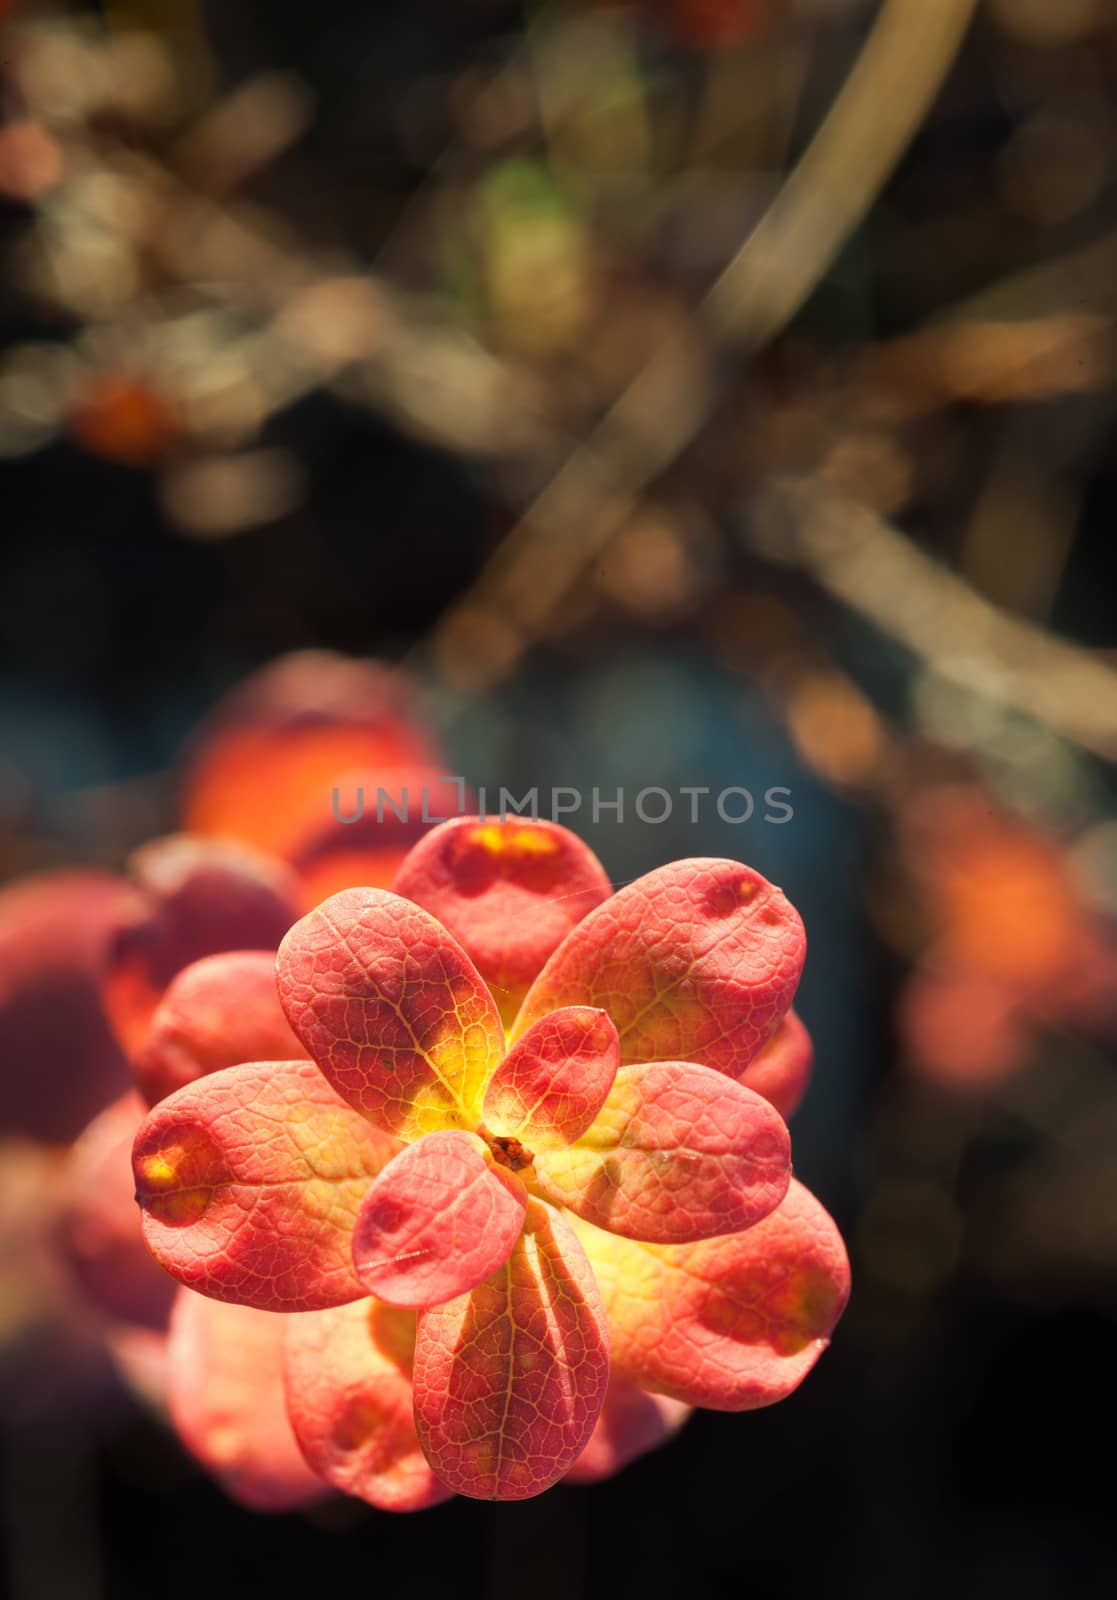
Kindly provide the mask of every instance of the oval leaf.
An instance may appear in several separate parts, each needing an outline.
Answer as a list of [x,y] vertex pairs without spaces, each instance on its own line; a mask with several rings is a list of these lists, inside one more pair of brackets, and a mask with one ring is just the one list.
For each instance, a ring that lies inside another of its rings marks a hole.
[[367,1292],[395,1306],[413,1308],[437,1305],[471,1289],[505,1263],[522,1229],[527,1203],[527,1191],[513,1173],[495,1165],[481,1138],[469,1133],[449,1131],[427,1135],[402,1151],[379,1173],[362,1205],[353,1237],[353,1257],[356,1274]]
[[257,1510],[284,1511],[312,1503],[328,1493],[327,1484],[308,1466],[288,1420],[283,1374],[284,1317],[238,1305],[222,1304],[180,1289],[171,1317],[168,1354],[168,1404],[173,1425],[186,1447],[237,1502]]
[[438,1308],[419,1312],[414,1374],[416,1427],[426,1456],[443,1484],[464,1495],[481,1499],[517,1500],[540,1494],[565,1474],[587,1443],[604,1399],[609,1367],[607,1334],[597,1289],[582,1250],[563,1219],[540,1202],[530,1201],[524,1231],[505,1265],[472,1292]]
[[502,822],[459,816],[434,830],[410,850],[393,883],[393,890],[427,909],[449,930],[467,952],[496,997],[503,1017],[510,1023],[534,977],[572,928],[611,894],[610,882],[595,855],[574,833],[552,822],[509,818]]
[[141,1098],[134,1090],[105,1109],[84,1131],[69,1154],[66,1175],[66,1200],[61,1217],[60,1240],[62,1251],[89,1300],[110,1319],[139,1325],[147,1329],[164,1330],[176,1288],[173,1280],[155,1263],[145,1246],[136,1211],[130,1159],[133,1142],[147,1110]]
[[341,1101],[311,1062],[274,1062],[236,1066],[189,1085],[158,1105],[142,1125],[133,1149],[133,1169],[146,1243],[156,1260],[184,1284],[210,1296],[270,1310],[309,1310],[347,1302],[364,1294],[352,1265],[351,1241],[354,1221],[372,1180],[399,1147]]
[[532,986],[511,1032],[516,1039],[548,1012],[566,1005],[592,1005],[606,1008],[619,1030],[622,1062],[694,1060],[735,1077],[764,1046],[793,999],[806,951],[802,922],[784,895],[753,870],[730,860],[694,859],[669,864],[631,883],[590,914],[565,938]]
[[[390,794],[388,770],[433,765],[441,760],[434,738],[421,726],[414,684],[398,669],[321,650],[304,650],[282,655],[237,684],[205,718],[189,739],[183,763],[182,812],[191,833],[238,840],[291,862],[307,828],[330,816],[330,791],[355,767],[374,772]],[[334,832],[344,834],[347,828],[334,822]],[[355,877],[349,884],[374,881]]]
[[565,1478],[567,1483],[588,1484],[612,1477],[632,1461],[668,1442],[690,1416],[692,1408],[670,1397],[648,1393],[626,1379],[611,1375],[601,1412],[588,1444]]
[[279,1000],[275,976],[275,954],[270,951],[234,951],[211,956],[186,967],[171,982],[152,1017],[147,1037],[135,1061],[135,1074],[141,1090],[152,1105],[187,1084],[216,1071],[247,1062],[304,1059],[305,1053],[289,1026]]
[[104,987],[105,1008],[127,1054],[133,1059],[144,1043],[153,1012],[172,978],[184,967],[208,955],[230,950],[275,949],[297,915],[298,885],[294,875],[272,858],[228,841],[178,835],[158,840],[137,851],[129,861],[130,873],[140,892],[134,912],[120,925],[110,953]]
[[286,1382],[290,1422],[308,1462],[328,1483],[383,1510],[399,1512],[423,1509],[446,1499],[450,1493],[435,1476],[421,1451],[414,1423],[411,1373],[415,1334],[415,1316],[366,1299],[333,1309],[286,1319]]
[[785,1200],[775,1212],[745,1232],[693,1244],[666,1246],[634,1243],[577,1222],[577,1231],[589,1255],[607,1310],[615,1371],[640,1385],[696,1406],[731,1411],[755,1409],[783,1399],[796,1388],[816,1362],[845,1307],[849,1292],[849,1266],[842,1240],[831,1218],[808,1190],[793,1180]]
[[790,1181],[790,1142],[785,1123],[764,1099],[712,1070],[686,1063],[671,1062],[622,1067],[599,1118],[574,1148],[540,1154],[534,1170],[542,1193],[596,1225],[626,1237],[664,1243],[684,1243],[749,1228],[780,1205]]
[[483,1103],[486,1128],[499,1136],[515,1138],[533,1150],[566,1146],[585,1133],[601,1110],[615,1078],[619,1062],[619,1042],[614,1025],[606,1012],[589,1007],[565,1007],[541,1019],[521,1037],[491,1078]]
[[352,889],[333,896],[294,926],[280,945],[277,968],[280,997],[292,1027],[337,1092],[379,1126],[407,1140],[438,1129],[478,1127],[485,1085],[504,1052],[504,1033],[495,1004],[468,957],[433,917],[399,896],[375,889]]
[[116,927],[137,905],[137,892],[122,879],[90,871],[56,870],[24,876],[0,888],[0,1121],[5,1136],[68,1145],[107,1103],[131,1086],[128,1064],[104,1013],[101,995],[106,957]]
[[802,1101],[810,1080],[814,1056],[812,1043],[808,1030],[793,1009],[788,1012],[767,1044],[738,1078],[739,1082],[771,1103],[785,1120],[790,1119]]

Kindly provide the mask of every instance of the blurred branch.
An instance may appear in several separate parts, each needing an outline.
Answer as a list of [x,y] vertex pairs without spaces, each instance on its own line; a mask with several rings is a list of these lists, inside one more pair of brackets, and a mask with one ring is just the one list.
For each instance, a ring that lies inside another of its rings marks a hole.
[[403,294],[375,272],[331,272],[288,238],[273,238],[251,211],[234,211],[161,167],[121,161],[132,183],[148,197],[137,209],[147,233],[143,243],[169,278],[204,287],[208,299],[233,310],[246,309],[265,320],[265,332],[288,357],[267,362],[267,405],[274,411],[323,385],[388,413],[404,426],[446,447],[481,455],[537,449],[544,434],[538,397],[524,375],[499,361],[436,315],[434,307]]
[[780,558],[801,564],[826,591],[861,614],[948,680],[1029,715],[1086,750],[1107,759],[1117,759],[1117,673],[1091,653],[998,610],[952,572],[914,547],[905,537],[869,509],[839,500],[806,481],[772,483],[767,504],[760,507],[758,521],[769,530],[763,542],[778,548]]
[[977,0],[888,0],[831,110],[764,216],[709,294],[706,310],[724,339],[752,349],[766,343],[786,325],[818,285],[842,246],[865,216],[924,119],[951,66],[976,7]]
[[807,151],[741,250],[701,305],[699,333],[686,329],[655,353],[627,390],[619,396],[588,443],[576,447],[501,544],[471,590],[440,620],[432,640],[436,664],[450,679],[476,691],[502,677],[543,630],[557,605],[631,514],[643,492],[684,450],[711,415],[720,390],[714,347],[724,341],[754,349],[776,335],[823,277],[839,248],[868,210],[919,125],[958,49],[977,0],[886,0],[858,61]]
[[936,326],[948,326],[985,321],[1023,321],[1027,319],[1066,316],[1069,305],[1082,315],[1091,311],[1112,313],[1117,304],[1117,232],[1108,232],[1097,242],[1011,274],[952,307],[948,315],[937,321]]

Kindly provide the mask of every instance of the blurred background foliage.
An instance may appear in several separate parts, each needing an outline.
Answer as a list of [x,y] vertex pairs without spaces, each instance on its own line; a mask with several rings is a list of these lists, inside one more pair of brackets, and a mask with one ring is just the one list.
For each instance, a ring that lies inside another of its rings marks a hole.
[[799,1007],[817,1042],[816,1081],[794,1128],[798,1172],[836,1213],[854,1254],[854,1300],[833,1349],[801,1393],[769,1414],[697,1417],[674,1445],[605,1486],[492,1510],[457,1502],[412,1521],[345,1508],[272,1521],[230,1508],[107,1378],[94,1394],[26,1355],[44,1287],[26,1260],[39,1197],[57,1153],[7,1129],[0,1222],[7,1581],[13,1598],[176,1595],[371,1581],[468,1594],[721,1594],[732,1584],[791,1594],[1100,1596],[1115,1578],[1108,1474],[1117,1280],[1116,687],[1112,554],[1117,283],[1117,14],[1110,0],[549,0],[379,0],[107,0],[102,6],[0,1],[0,519],[0,868],[5,878],[63,863],[106,868],[172,821],[172,766],[187,730],[225,688],[283,651],[312,645],[405,662],[459,774],[493,788],[790,788],[793,822],[725,824],[708,801],[699,823],[571,816],[618,883],[678,854],[740,855],[780,883],[802,911],[812,944]]

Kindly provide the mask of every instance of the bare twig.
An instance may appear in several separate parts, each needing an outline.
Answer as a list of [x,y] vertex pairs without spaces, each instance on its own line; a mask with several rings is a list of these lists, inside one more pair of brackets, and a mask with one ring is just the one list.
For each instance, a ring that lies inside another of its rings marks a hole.
[[773,483],[760,520],[778,520],[781,555],[803,565],[827,591],[904,645],[946,679],[1024,713],[1092,753],[1110,759],[1117,759],[1117,674],[1102,660],[1026,621],[1008,616],[867,508],[839,501],[807,481]]
[[864,217],[925,117],[953,61],[977,4],[975,0],[888,0],[837,100],[769,209],[711,291],[706,309],[724,339],[751,348],[763,345],[784,327],[819,283],[843,244]]
[[[631,514],[642,492],[676,459],[709,418],[719,391],[713,346],[730,338],[753,349],[773,337],[802,304],[873,201],[909,142],[948,70],[977,0],[886,0],[857,63],[800,164],[701,307],[702,332],[686,331],[660,349],[614,404],[588,443],[576,447],[494,554],[471,589],[439,620],[433,640],[436,663],[447,676],[473,691],[486,688],[539,636],[557,605]],[[482,636],[477,623],[488,617],[498,626],[503,646],[491,659],[461,646]]]

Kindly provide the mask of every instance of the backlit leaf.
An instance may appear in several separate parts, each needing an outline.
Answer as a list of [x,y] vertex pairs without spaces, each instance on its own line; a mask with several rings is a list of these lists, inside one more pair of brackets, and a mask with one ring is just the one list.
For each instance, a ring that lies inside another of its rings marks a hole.
[[[376,662],[357,660],[327,651],[304,650],[280,657],[238,684],[203,721],[191,739],[186,758],[182,805],[185,825],[191,832],[240,841],[292,862],[305,849],[307,833],[325,817],[345,849],[348,829],[331,816],[331,788],[344,784],[344,775],[362,768],[377,775],[390,794],[399,769],[432,767],[441,760],[433,739],[419,723],[412,685],[403,673]],[[380,882],[364,876],[349,879],[349,884]],[[375,812],[375,786],[369,796]]]
[[152,1329],[165,1329],[176,1284],[156,1263],[145,1246],[135,1204],[130,1155],[135,1137],[147,1110],[139,1094],[131,1091],[100,1113],[84,1131],[68,1156],[66,1175],[67,1198],[62,1213],[60,1242],[65,1257],[87,1297],[106,1317]]
[[306,1058],[304,1049],[288,1025],[277,994],[273,951],[234,951],[208,957],[183,969],[171,982],[152,1017],[146,1039],[135,1060],[136,1079],[151,1105],[179,1088],[213,1072],[247,1062]]
[[506,1261],[522,1229],[527,1203],[526,1189],[513,1172],[495,1164],[481,1138],[458,1130],[430,1134],[402,1150],[376,1178],[360,1209],[353,1238],[353,1257],[357,1275],[366,1291],[393,1305],[414,1308],[439,1304],[472,1289]]
[[594,1483],[613,1476],[632,1461],[669,1441],[691,1414],[692,1408],[667,1396],[648,1393],[627,1380],[614,1375],[610,1379],[604,1404],[588,1444],[566,1476],[565,1482],[583,1484]]
[[371,1182],[399,1147],[340,1100],[311,1062],[250,1063],[219,1072],[177,1091],[152,1111],[138,1133],[133,1152],[133,1168],[146,1242],[156,1260],[185,1285],[215,1298],[272,1310],[309,1310],[346,1302],[364,1294],[352,1265],[351,1238],[357,1213]]
[[730,1411],[754,1409],[782,1400],[798,1386],[824,1350],[849,1296],[849,1269],[844,1246],[833,1221],[809,1191],[793,1180],[786,1199],[774,1213],[744,1232],[687,1245],[637,1244],[576,1221],[578,1235],[587,1250],[608,1316],[615,1371],[641,1386],[697,1406]]
[[446,1487],[476,1499],[526,1499],[546,1490],[569,1470],[589,1439],[605,1396],[609,1368],[608,1341],[597,1289],[583,1253],[564,1220],[543,1203],[532,1200],[523,1232],[506,1264],[475,1289],[445,1305],[419,1313],[414,1372],[416,1426],[426,1457]]
[[478,1127],[486,1082],[504,1051],[504,1035],[495,1004],[468,957],[432,916],[399,896],[377,889],[353,889],[334,896],[293,926],[278,951],[279,994],[292,1027],[338,1093],[380,1127],[407,1140],[437,1129]]
[[606,1012],[586,1007],[566,1007],[547,1015],[523,1034],[493,1075],[485,1095],[484,1116],[487,1129],[500,1136],[514,1138],[533,1150],[565,1146],[585,1132],[599,1113],[616,1076],[619,1060],[619,1045],[616,1030]]
[[534,982],[513,1027],[514,1039],[551,1010],[568,1005],[591,1005],[606,1008],[618,1028],[622,1062],[693,1060],[736,1077],[764,1046],[791,1003],[804,961],[805,941],[801,920],[782,892],[750,868],[729,860],[691,859],[664,866],[626,886],[591,913],[566,938]]
[[308,1466],[288,1420],[283,1374],[283,1338],[287,1318],[274,1313],[220,1303],[181,1289],[172,1312],[168,1352],[168,1402],[172,1422],[184,1444],[235,1500],[256,1510],[283,1511],[313,1503],[328,1493],[328,1485]]
[[600,1115],[579,1142],[571,1148],[539,1154],[534,1169],[541,1192],[596,1225],[627,1237],[663,1243],[684,1243],[749,1228],[780,1205],[790,1181],[790,1143],[785,1123],[768,1102],[715,1071],[687,1063],[669,1062],[622,1067]]
[[168,984],[184,967],[208,955],[230,950],[275,949],[297,915],[298,885],[292,874],[277,861],[230,842],[177,835],[156,841],[133,854],[129,868],[138,892],[135,911],[120,925],[109,956],[104,992],[105,1008],[127,1054],[133,1059],[144,1044],[152,1015]]
[[[443,767],[412,766],[392,770],[380,763],[373,767],[339,771],[332,783],[319,785],[304,831],[292,835],[285,854],[299,874],[303,892],[302,905],[309,911],[330,896],[356,885],[389,889],[410,850],[431,828],[431,819],[460,811],[458,783],[447,780]],[[321,794],[331,796],[331,806],[323,811]]]
[[785,1120],[790,1119],[805,1095],[811,1076],[814,1052],[809,1032],[795,1011],[791,1009],[786,1014],[769,1041],[738,1077],[738,1081],[770,1102]]
[[330,1485],[386,1511],[417,1511],[448,1498],[450,1492],[437,1480],[421,1450],[414,1423],[411,1375],[415,1335],[415,1315],[366,1299],[332,1309],[286,1318],[286,1377],[289,1419],[308,1462]]
[[463,946],[494,994],[506,1023],[514,1018],[527,988],[565,936],[587,913],[611,895],[609,880],[593,852],[574,834],[553,822],[510,818],[500,821],[460,816],[437,828],[412,848],[396,876],[393,890],[429,910]]

